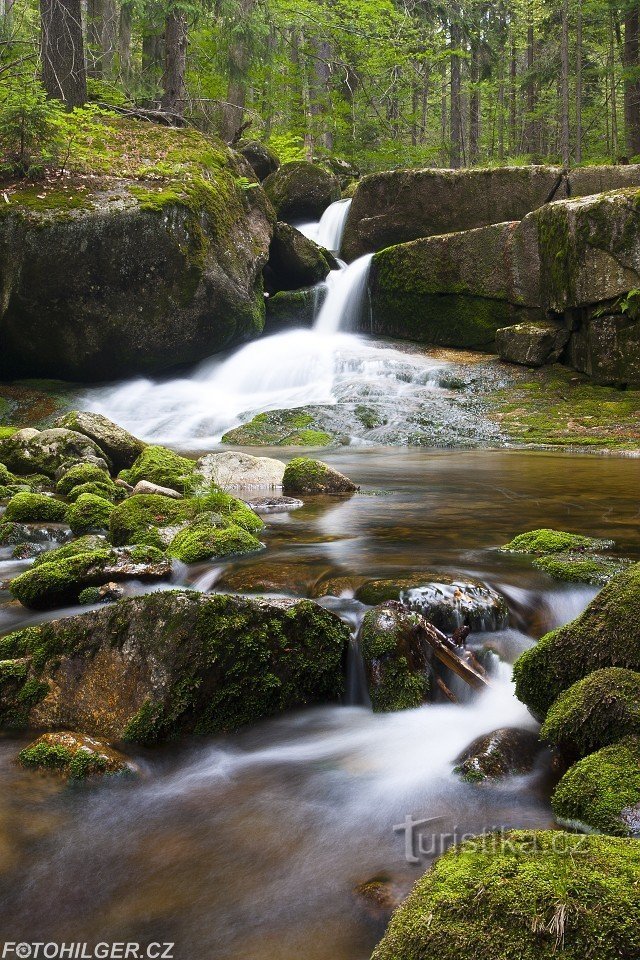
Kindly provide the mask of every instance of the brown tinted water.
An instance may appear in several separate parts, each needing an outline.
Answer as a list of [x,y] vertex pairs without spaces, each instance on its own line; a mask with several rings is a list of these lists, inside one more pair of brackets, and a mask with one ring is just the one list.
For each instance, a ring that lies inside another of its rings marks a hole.
[[[533,774],[479,787],[460,783],[452,773],[453,759],[477,735],[503,725],[536,726],[512,694],[506,662],[498,670],[492,690],[472,702],[373,716],[366,707],[336,706],[308,710],[269,721],[233,736],[135,752],[145,774],[138,782],[61,789],[56,782],[23,772],[12,761],[25,738],[5,737],[0,740],[0,932],[5,939],[176,941],[175,957],[201,960],[365,960],[381,933],[353,894],[353,886],[384,870],[405,890],[452,837],[491,828],[550,826],[549,781],[544,756]],[[522,530],[546,525],[615,539],[621,554],[640,558],[637,460],[511,451],[441,451],[347,448],[325,457],[362,484],[362,493],[347,500],[316,499],[294,513],[267,517],[266,552],[233,564],[176,571],[176,582],[215,588],[226,581],[250,591],[260,581],[272,591],[321,594],[323,577],[393,576],[424,570],[477,575],[505,592],[511,607],[511,629],[489,639],[510,659],[545,630],[578,614],[595,591],[555,583],[533,570],[525,559],[499,554],[495,548]],[[406,862],[404,832],[393,829],[409,816],[425,820],[417,863]],[[0,631],[35,618],[7,605],[0,607]],[[357,618],[358,605],[347,599],[333,602],[346,614]]]

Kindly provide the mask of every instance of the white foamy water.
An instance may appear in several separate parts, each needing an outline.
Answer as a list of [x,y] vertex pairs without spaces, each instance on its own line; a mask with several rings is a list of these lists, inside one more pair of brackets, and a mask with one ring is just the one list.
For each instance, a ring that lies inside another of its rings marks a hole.
[[340,250],[345,227],[352,201],[348,199],[333,203],[324,213],[320,221],[300,225],[296,228],[306,236],[321,246],[337,254]]

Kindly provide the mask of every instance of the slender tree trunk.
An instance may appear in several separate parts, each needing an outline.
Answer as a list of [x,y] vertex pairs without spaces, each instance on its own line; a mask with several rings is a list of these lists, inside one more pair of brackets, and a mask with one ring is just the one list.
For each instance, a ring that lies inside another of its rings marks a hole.
[[617,162],[619,149],[617,103],[617,97],[615,71],[615,40],[614,19],[613,10],[610,10],[609,21],[609,49],[608,62],[609,84],[611,107],[611,151],[614,162]]
[[329,42],[313,40],[312,44],[313,54],[313,67],[311,75],[311,113],[314,130],[314,141],[330,152],[333,150],[333,132],[329,125],[331,114],[330,88],[331,78],[331,48]]
[[569,0],[563,0],[562,7],[561,58],[561,69],[560,92],[561,105],[560,116],[560,150],[563,164],[568,167],[570,160],[570,131],[569,108]]
[[187,16],[184,11],[176,9],[168,14],[165,25],[165,63],[162,81],[163,91],[161,102],[162,110],[182,116],[185,108],[186,94],[185,78],[187,45]]
[[[251,56],[247,30],[240,30],[231,44],[229,51],[229,80],[226,99],[221,112],[221,135],[225,141],[231,142],[242,125],[243,121],[247,95],[247,76]],[[247,23],[257,0],[237,0],[237,21],[239,25]]]
[[478,86],[480,77],[479,48],[477,43],[472,47],[471,74],[470,112],[469,131],[469,162],[471,166],[478,161],[479,154],[480,124],[480,94]]
[[118,56],[121,76],[125,79],[130,78],[132,67],[132,43],[133,21],[133,10],[131,5],[123,2],[120,12],[118,32]]
[[113,62],[117,46],[118,34],[118,13],[116,0],[104,0],[103,11],[103,19],[101,35],[101,43],[102,73],[110,76],[113,72]]
[[524,151],[530,155],[536,152],[536,125],[534,116],[535,110],[535,83],[533,72],[535,61],[535,39],[533,22],[530,18],[527,29],[527,71],[526,94],[526,117],[524,131]]
[[440,105],[440,132],[441,152],[444,162],[444,157],[448,155],[447,143],[448,139],[448,118],[449,114],[448,101],[448,81],[446,64],[443,60],[442,69],[442,75]]
[[575,160],[578,165],[582,162],[583,136],[582,110],[583,106],[583,31],[582,0],[577,0],[576,23],[576,131]]
[[629,157],[640,155],[640,82],[639,43],[639,7],[635,0],[628,8],[625,15],[624,58],[624,64],[626,73],[624,95],[626,138],[626,146]]
[[423,75],[424,77],[422,86],[421,105],[420,136],[420,142],[425,144],[427,136],[428,112],[428,102],[429,96],[430,74],[428,64],[423,64]]
[[87,100],[86,72],[85,64],[80,0],[40,0],[41,24],[41,52],[44,86],[49,96],[63,100],[68,107],[82,106]]
[[102,49],[103,0],[86,0],[86,34],[87,56],[87,75],[94,79],[99,79],[102,75],[102,61],[101,57]]
[[461,92],[461,69],[459,53],[461,42],[461,32],[456,9],[454,11],[451,27],[451,67],[450,134],[450,164],[452,168],[459,168],[461,164],[462,146],[462,115]]
[[504,161],[505,151],[505,87],[503,70],[501,65],[500,70],[500,78],[498,90],[498,157],[500,161]]

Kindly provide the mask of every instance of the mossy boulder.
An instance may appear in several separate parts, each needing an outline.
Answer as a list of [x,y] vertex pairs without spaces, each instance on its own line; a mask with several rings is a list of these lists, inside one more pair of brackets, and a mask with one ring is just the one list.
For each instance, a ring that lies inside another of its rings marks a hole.
[[356,599],[365,604],[374,605],[390,600],[399,600],[410,609],[422,614],[427,621],[446,633],[450,633],[465,624],[475,631],[504,629],[508,622],[508,611],[505,599],[499,593],[478,580],[462,580],[443,574],[426,574],[397,579],[368,580],[358,586],[355,592]]
[[242,140],[238,145],[237,149],[249,164],[259,181],[264,181],[270,174],[275,172],[280,167],[280,161],[277,155],[268,145],[256,140]]
[[637,880],[640,869],[640,846],[619,838],[578,836],[560,831],[522,831],[486,835],[468,841],[444,854],[415,885],[409,897],[395,913],[385,935],[373,953],[372,960],[425,960],[436,957],[450,960],[551,960],[559,955],[568,960],[580,960],[597,956],[599,960],[634,960],[640,949],[640,893]]
[[291,327],[312,327],[318,310],[320,293],[317,288],[305,288],[300,290],[279,291],[266,299],[266,310],[265,333],[275,333]]
[[401,603],[391,601],[367,612],[362,623],[359,636],[360,647],[366,671],[369,694],[374,712],[386,712],[417,707],[427,700],[431,684],[430,664],[431,660],[431,648],[419,630],[424,619],[418,614],[408,611]]
[[261,446],[265,445],[280,446],[322,447],[333,443],[336,438],[317,423],[314,414],[305,408],[295,408],[286,410],[273,410],[258,414],[249,422],[233,429],[223,435],[222,443],[246,446]]
[[220,515],[204,513],[177,533],[167,548],[168,555],[186,563],[195,563],[210,559],[220,559],[228,556],[247,553],[262,549],[263,545],[250,533],[234,523],[215,523]]
[[554,701],[565,690],[594,671],[609,667],[619,667],[640,672],[640,564],[634,564],[610,581],[587,607],[583,614],[568,624],[547,634],[533,647],[522,654],[513,666],[517,695],[539,719],[543,719]]
[[558,167],[527,166],[472,170],[397,170],[364,176],[356,188],[346,226],[343,242],[343,255],[349,260],[393,245],[425,237],[469,230],[487,225],[520,220],[527,214],[546,203],[562,184],[562,172]]
[[178,501],[159,495],[137,494],[114,506],[109,519],[109,533],[112,543],[118,546],[136,543],[145,543],[165,548],[181,527],[195,516],[195,505],[189,500]]
[[575,763],[562,778],[552,796],[552,809],[559,822],[589,832],[595,831],[618,836],[631,836],[640,837],[640,737],[629,737],[587,756]]
[[574,684],[560,695],[550,708],[540,732],[540,737],[561,753],[566,760],[574,760],[592,753],[629,735],[640,736],[640,673],[620,668],[605,668],[594,672]]
[[277,222],[272,239],[267,270],[271,291],[276,292],[280,290],[292,291],[299,288],[312,286],[325,279],[332,267],[325,252],[315,243],[289,224]]
[[166,448],[158,446],[147,446],[128,470],[121,471],[119,477],[134,487],[139,481],[144,480],[185,493],[192,492],[198,485],[199,481],[195,474],[197,462],[181,456]]
[[94,481],[81,484],[72,488],[68,495],[67,499],[74,504],[83,494],[91,494],[113,502],[124,498],[124,490],[120,487],[116,486],[110,479],[108,482],[98,482]]
[[351,480],[341,473],[323,462],[304,457],[299,457],[291,460],[287,465],[283,478],[283,492],[307,495],[330,494],[342,494],[353,493],[359,489]]
[[36,493],[21,492],[12,497],[7,506],[3,518],[3,522],[26,523],[49,522],[63,522],[67,519],[68,507],[62,502],[52,497]]
[[53,376],[78,381],[101,380],[193,362],[260,333],[264,323],[262,277],[274,221],[272,210],[261,188],[245,189],[246,162],[219,141],[192,130],[175,129],[104,116],[100,136],[79,126],[66,165],[71,172],[85,174],[80,192],[73,180],[69,190],[30,187],[12,191],[0,217],[0,280],[5,293],[0,319],[2,346],[0,376]]
[[179,591],[157,593],[121,601],[81,615],[28,628],[0,639],[0,656],[19,665],[3,680],[0,672],[0,721],[5,725],[46,729],[81,729],[94,736],[148,743],[189,733],[209,735],[230,730],[294,707],[337,700],[342,695],[345,652],[350,630],[338,617],[309,601],[261,601],[221,595],[211,596]]
[[251,533],[256,533],[264,529],[264,522],[244,501],[240,500],[225,492],[213,488],[210,492],[198,498],[195,502],[196,512],[210,512],[220,515],[225,522],[234,524]]
[[107,499],[94,493],[85,492],[80,494],[72,505],[67,510],[66,520],[75,535],[93,532],[107,531],[109,527],[110,516],[114,505]]
[[557,580],[603,586],[628,566],[630,561],[619,557],[604,555],[601,551],[611,550],[614,546],[613,541],[599,539],[557,530],[542,528],[518,535],[510,542],[501,548],[505,552],[528,554],[533,557],[533,566]]
[[500,549],[505,552],[529,554],[537,556],[583,552],[594,553],[613,547],[613,541],[594,538],[578,534],[546,528],[538,528],[518,535]]
[[305,161],[294,161],[282,165],[265,179],[263,186],[266,193],[281,221],[296,222],[319,220],[325,209],[332,203],[340,199],[341,195],[340,184],[337,177],[321,166]]
[[91,439],[82,434],[63,428],[52,428],[41,431],[26,427],[0,442],[0,460],[11,470],[19,475],[39,473],[54,478],[60,470],[81,461],[85,461],[96,464],[106,470],[110,466],[105,454]]
[[540,750],[540,744],[536,733],[530,730],[515,728],[500,728],[477,738],[456,758],[454,770],[464,781],[474,783],[489,780],[499,780],[509,776],[530,773]]
[[146,444],[101,414],[83,411],[71,411],[56,420],[55,426],[66,428],[86,436],[93,440],[108,457],[115,472],[131,467],[133,463],[143,451]]
[[57,480],[56,491],[63,496],[68,496],[73,489],[88,483],[110,484],[111,480],[109,472],[98,464],[91,462],[81,462],[73,465],[63,471]]
[[535,323],[521,323],[496,330],[496,350],[501,359],[508,362],[531,367],[539,367],[559,360],[570,335],[569,330],[562,325],[548,322],[539,322]]
[[557,556],[536,557],[533,562],[534,567],[544,572],[555,579],[567,582],[585,583],[590,585],[603,586],[625,569],[629,565],[630,561],[624,559],[598,555],[586,556],[582,554],[564,554]]
[[475,349],[493,349],[497,330],[522,320],[532,320],[538,317],[538,286],[531,283],[527,252],[519,241],[518,224],[508,222],[471,230],[431,237],[389,247],[376,254],[372,261],[369,280],[371,315],[366,317],[366,332],[438,345]]
[[76,602],[84,589],[91,586],[99,586],[111,581],[137,579],[149,581],[167,578],[171,572],[171,564],[158,549],[146,546],[135,546],[130,548],[114,549],[105,543],[101,545],[88,542],[92,539],[84,537],[58,549],[41,555],[32,567],[12,580],[9,587],[12,594],[24,606],[34,609],[49,609]]
[[68,781],[81,781],[97,777],[107,777],[136,774],[137,767],[121,753],[102,740],[85,735],[66,731],[58,731],[53,733],[46,733],[23,749],[18,756],[18,762],[26,768],[53,773]]

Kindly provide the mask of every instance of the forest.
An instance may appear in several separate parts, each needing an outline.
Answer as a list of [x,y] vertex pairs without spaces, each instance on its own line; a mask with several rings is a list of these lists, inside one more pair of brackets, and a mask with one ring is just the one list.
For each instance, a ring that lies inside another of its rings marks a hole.
[[245,132],[270,144],[283,160],[337,155],[363,172],[409,165],[459,167],[550,162],[568,164],[626,162],[640,155],[640,36],[638,4],[597,0],[496,0],[444,0],[225,0],[170,2],[159,0],[41,0],[4,0],[0,26],[0,75],[4,99],[31,87],[38,77],[40,22],[43,26],[43,79],[47,93],[77,107],[87,101],[111,106],[170,111],[202,130],[218,133],[229,143]]

